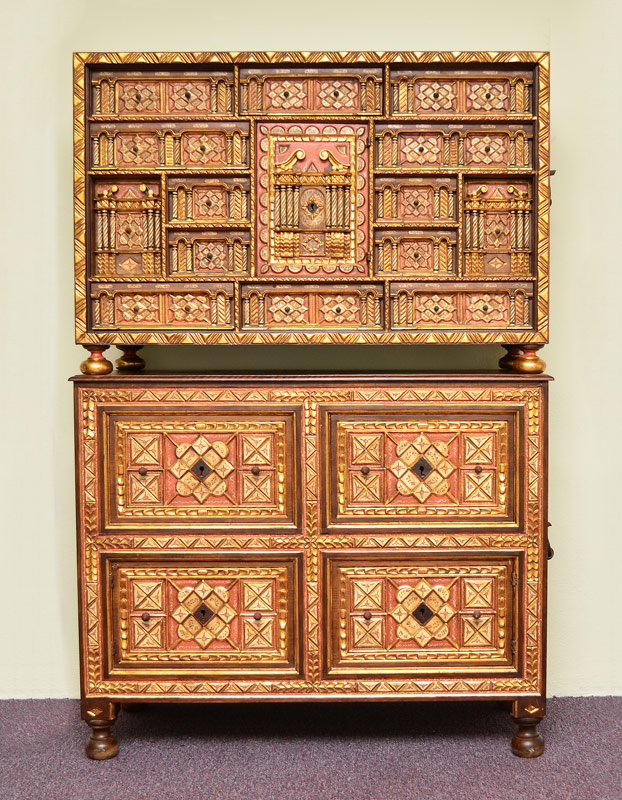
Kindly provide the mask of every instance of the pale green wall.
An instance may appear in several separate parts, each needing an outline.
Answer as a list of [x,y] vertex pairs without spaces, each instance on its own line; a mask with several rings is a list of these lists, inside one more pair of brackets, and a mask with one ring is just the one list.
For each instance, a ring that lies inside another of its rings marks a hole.
[[[551,694],[622,694],[620,587],[622,536],[620,520],[620,423],[619,314],[622,280],[619,251],[621,171],[618,141],[622,122],[619,60],[620,4],[614,2],[447,0],[442,3],[378,2],[343,0],[206,2],[34,0],[28,3],[4,3],[0,30],[3,94],[0,132],[3,166],[1,268],[2,326],[2,542],[0,696],[77,696],[78,688],[71,392],[65,378],[76,372],[83,353],[73,345],[71,55],[73,50],[436,50],[550,50],[552,55],[553,196],[552,221],[552,343],[543,353],[556,380],[552,387],[550,516],[556,556],[550,569],[549,690]],[[150,364],[167,368],[423,369],[495,366],[498,348],[281,348],[146,349]]]

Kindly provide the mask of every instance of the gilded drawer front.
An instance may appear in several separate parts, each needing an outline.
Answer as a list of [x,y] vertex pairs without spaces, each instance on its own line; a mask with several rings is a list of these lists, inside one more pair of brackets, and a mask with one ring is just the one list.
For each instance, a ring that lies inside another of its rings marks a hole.
[[391,288],[391,329],[414,328],[423,330],[452,329],[476,329],[486,330],[529,329],[532,323],[532,310],[533,288],[530,284],[507,284],[501,290],[498,285],[486,285],[475,288],[464,284],[455,284],[450,288],[441,288],[437,285],[418,285],[403,283],[392,283]]
[[301,73],[291,70],[272,70],[268,76],[265,70],[245,69],[240,70],[240,100],[242,113],[285,115],[291,115],[312,112],[319,116],[328,115],[344,116],[366,114],[378,114],[382,112],[382,70],[377,68],[358,71],[344,70],[327,71],[310,69]]
[[404,125],[377,125],[375,134],[376,148],[375,164],[378,170],[409,172],[442,168],[515,169],[530,169],[533,162],[532,144],[533,134],[531,125],[520,126],[508,124],[495,126],[477,125],[410,126]]
[[248,123],[215,123],[209,126],[197,123],[172,123],[165,126],[153,123],[153,128],[143,124],[120,122],[113,124],[94,124],[90,126],[91,166],[96,169],[109,169],[114,168],[135,170],[182,167],[208,169],[245,168],[249,167]]
[[369,128],[367,124],[274,124],[258,124],[257,159],[257,235],[258,273],[260,277],[297,278],[315,278],[366,277],[369,272],[367,260],[369,217],[369,150],[366,145]]
[[427,70],[425,76],[412,71],[400,71],[393,74],[391,80],[391,107],[393,113],[414,116],[448,117],[464,115],[498,116],[531,114],[532,104],[531,98],[533,79],[530,72],[517,73],[505,77],[495,73],[472,74],[468,76],[449,72],[435,73]]
[[250,274],[250,235],[248,231],[215,233],[204,233],[188,230],[184,231],[169,231],[168,238],[170,276],[191,279],[216,277],[234,274],[239,275]]
[[98,330],[115,329],[152,329],[164,328],[168,330],[209,329],[233,329],[233,284],[211,283],[200,287],[181,285],[170,290],[140,289],[121,291],[113,285],[97,284],[92,287],[92,306],[93,328]]
[[531,184],[520,181],[485,181],[479,180],[466,180],[464,207],[464,275],[501,276],[513,276],[522,277],[531,275],[531,250],[533,245]]
[[362,328],[381,330],[383,325],[383,288],[381,284],[336,285],[326,286],[319,285],[311,287],[303,284],[287,284],[278,286],[245,285],[242,290],[242,329],[305,329],[311,326],[317,329],[353,329]]
[[410,230],[406,232],[383,230],[375,233],[375,252],[374,261],[376,274],[384,276],[416,276],[446,278],[456,276],[458,268],[457,245],[457,235],[455,230],[443,231],[424,231]]
[[500,527],[515,530],[519,524],[522,506],[519,495],[522,490],[520,445],[517,439],[519,422],[518,413],[498,409],[489,415],[453,409],[444,411],[431,407],[414,412],[361,407],[349,413],[327,412],[328,451],[326,467],[329,490],[329,512],[327,522],[329,529],[351,528],[374,529],[392,526],[401,530],[419,528]]
[[94,227],[92,239],[93,259],[94,276],[128,278],[158,275],[162,272],[162,206],[159,181],[109,181],[95,181],[93,197]]
[[518,631],[516,588],[520,584],[519,556],[494,555],[442,557],[404,555],[401,559],[370,555],[325,555],[324,565],[327,583],[325,611],[330,632],[327,636],[326,668],[328,676],[350,674],[415,674],[420,673],[477,675],[492,674],[516,675],[519,669],[517,649]]
[[101,465],[106,478],[105,525],[177,527],[197,526],[201,529],[231,527],[278,527],[295,529],[298,513],[298,455],[295,450],[297,423],[296,413],[218,411],[206,408],[203,414],[183,408],[173,411],[110,414],[106,416],[111,457]]
[[199,223],[203,225],[238,224],[242,222],[250,223],[250,188],[248,180],[240,178],[223,178],[201,179],[173,178],[168,181],[168,217],[170,224]]
[[425,223],[436,224],[446,222],[457,223],[457,186],[456,179],[451,177],[429,178],[382,179],[376,181],[375,198],[375,220],[380,223],[404,223],[410,226]]
[[180,116],[233,113],[233,71],[227,72],[215,72],[198,77],[196,72],[191,74],[158,72],[157,77],[143,76],[118,76],[113,74],[94,72],[91,81],[91,104],[94,117],[108,115],[126,118],[156,115],[173,117]]
[[107,593],[107,614],[110,621],[109,678],[131,673],[145,677],[154,672],[165,672],[167,676],[195,674],[227,676],[250,673],[296,675],[300,669],[299,647],[300,583],[298,557],[281,555],[259,559],[241,557],[141,562],[137,560],[107,560],[106,567],[113,589]]

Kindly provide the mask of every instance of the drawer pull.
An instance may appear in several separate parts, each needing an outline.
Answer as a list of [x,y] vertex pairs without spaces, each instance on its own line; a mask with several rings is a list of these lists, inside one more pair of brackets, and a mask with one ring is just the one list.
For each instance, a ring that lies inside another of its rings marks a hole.
[[336,98],[338,98],[340,95],[339,91],[337,90],[336,89],[333,93],[333,96]]
[[440,96],[439,92],[435,91],[432,96],[433,96],[434,99],[438,99]]
[[439,306],[437,305],[436,304],[433,308],[433,311],[436,313],[438,313],[440,310]]
[[144,622],[148,622],[150,619],[150,614],[146,611],[142,613],[141,618]]
[[476,474],[480,474],[481,473],[483,469],[481,465],[476,465],[478,466],[475,466],[474,470]]
[[370,620],[372,617],[372,612],[368,610],[364,612],[363,616],[365,620]]
[[139,102],[140,102],[142,98],[140,94],[138,92],[135,96],[136,101]]
[[132,148],[132,152],[135,152],[133,153],[138,154],[139,150],[139,147],[136,145],[135,144]]
[[423,153],[425,150],[426,149],[422,146],[419,146],[418,151],[419,153]]
[[367,475],[369,474],[370,470],[371,469],[367,466],[363,466],[362,468],[361,466],[361,473],[366,476]]
[[484,152],[489,153],[491,151],[491,147],[488,145],[487,144],[484,148]]
[[199,148],[200,152],[205,153],[207,149],[206,145],[202,144]]
[[143,466],[138,469],[138,471],[139,475],[143,476],[143,477],[147,475],[147,468]]
[[188,304],[187,303],[184,307],[184,311],[188,313],[192,310],[192,307]]
[[483,312],[487,313],[489,309],[488,305],[484,305],[482,308]]
[[480,619],[480,618],[482,614],[480,610],[475,610],[473,613],[473,618],[477,620]]
[[259,621],[262,617],[262,613],[260,611],[256,611],[253,616],[255,620]]
[[255,476],[260,474],[260,470],[259,466],[255,465],[251,467],[251,471],[254,476],[255,474]]
[[189,101],[191,98],[191,93],[188,91],[186,91],[184,97],[185,95],[185,99]]
[[138,313],[140,311],[140,307],[138,305],[134,305],[132,309],[132,310],[134,313]]
[[335,309],[336,314],[341,314],[342,312],[342,308],[339,306],[338,305]]
[[283,309],[286,314],[289,314],[291,311],[291,307],[289,306],[285,306],[284,309]]

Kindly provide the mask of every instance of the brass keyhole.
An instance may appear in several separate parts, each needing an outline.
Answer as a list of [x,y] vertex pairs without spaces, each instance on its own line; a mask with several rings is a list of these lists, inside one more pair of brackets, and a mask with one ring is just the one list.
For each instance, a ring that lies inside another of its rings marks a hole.
[[425,469],[424,465],[420,465],[418,469],[422,478],[424,477]]

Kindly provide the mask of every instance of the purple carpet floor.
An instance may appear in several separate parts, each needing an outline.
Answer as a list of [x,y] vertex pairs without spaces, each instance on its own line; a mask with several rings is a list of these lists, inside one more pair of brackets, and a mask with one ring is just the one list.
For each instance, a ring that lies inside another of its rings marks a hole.
[[0,800],[420,800],[622,800],[622,698],[553,698],[549,703],[549,717],[540,726],[547,742],[544,756],[530,761],[512,756],[509,745],[514,726],[502,704],[488,703],[289,705],[147,705],[136,713],[122,712],[114,728],[121,747],[118,756],[110,761],[92,762],[83,755],[88,726],[80,721],[78,703],[72,700],[0,701]]

